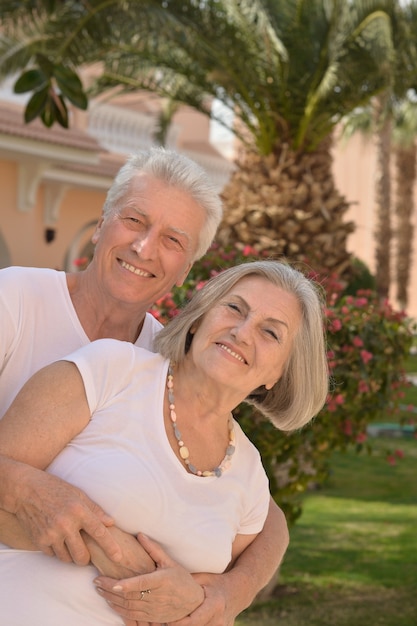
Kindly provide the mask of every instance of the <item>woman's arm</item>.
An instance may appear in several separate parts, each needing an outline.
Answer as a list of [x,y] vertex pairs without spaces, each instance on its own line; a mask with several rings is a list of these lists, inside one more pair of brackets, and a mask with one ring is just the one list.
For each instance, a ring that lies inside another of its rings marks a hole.
[[40,469],[47,467],[57,455],[89,423],[90,413],[81,376],[76,366],[72,363],[65,361],[59,361],[40,370],[25,384],[0,422],[0,454]]
[[[112,525],[114,521],[81,491],[56,477],[43,471],[70,440],[84,428],[90,419],[90,413],[81,376],[76,366],[68,361],[60,361],[44,368],[34,375],[21,390],[0,423],[0,508],[16,515],[21,529],[9,515],[0,526],[0,541],[6,541],[6,537],[24,541],[32,540],[45,554],[58,556],[63,561],[73,561],[81,565],[89,562],[90,556],[80,534],[82,528],[99,543],[111,559],[117,560],[121,558],[120,548],[107,530],[107,526]],[[22,538],[22,527],[26,532],[26,539]]]

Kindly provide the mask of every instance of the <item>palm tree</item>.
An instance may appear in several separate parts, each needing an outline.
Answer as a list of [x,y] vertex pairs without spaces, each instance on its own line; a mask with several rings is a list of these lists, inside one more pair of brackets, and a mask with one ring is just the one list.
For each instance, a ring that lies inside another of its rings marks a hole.
[[[32,5],[52,5],[53,20],[44,12],[28,26],[23,19],[5,22],[0,61],[4,53],[15,69],[27,66],[29,52],[44,78],[34,77],[42,83],[44,98],[60,98],[54,106],[59,111],[67,97],[74,102],[80,92],[69,74],[61,71],[63,66],[72,71],[83,64],[101,60],[103,65],[99,78],[92,87],[93,95],[111,90],[117,93],[146,89],[177,102],[185,103],[210,116],[213,97],[233,110],[235,117],[234,132],[239,137],[241,147],[231,181],[224,191],[225,219],[218,236],[220,242],[251,246],[332,272],[344,273],[351,263],[345,242],[354,225],[343,220],[348,204],[335,187],[332,172],[331,144],[332,130],[345,114],[366,102],[388,84],[393,61],[391,18],[396,4],[395,0],[226,0],[143,2],[91,1],[89,11],[79,2],[28,2]],[[27,47],[16,34],[23,22],[30,29]],[[54,85],[55,77],[62,92],[57,96]],[[47,121],[56,113],[51,105]]]
[[[394,34],[396,53],[396,69],[392,77],[392,84],[383,92],[371,100],[368,105],[356,109],[343,120],[343,137],[348,138],[354,133],[359,131],[367,135],[375,135],[378,162],[375,192],[376,204],[375,258],[377,290],[381,298],[388,298],[394,275],[396,279],[396,296],[399,303],[404,309],[408,302],[408,290],[411,260],[413,227],[412,221],[413,201],[413,188],[415,180],[415,139],[417,135],[417,107],[415,103],[415,71],[417,56],[415,41],[417,33],[417,5],[411,3],[400,6],[394,17]],[[395,191],[395,212],[392,205],[392,171],[395,167],[396,184]],[[393,243],[395,243],[395,259],[393,252]]]

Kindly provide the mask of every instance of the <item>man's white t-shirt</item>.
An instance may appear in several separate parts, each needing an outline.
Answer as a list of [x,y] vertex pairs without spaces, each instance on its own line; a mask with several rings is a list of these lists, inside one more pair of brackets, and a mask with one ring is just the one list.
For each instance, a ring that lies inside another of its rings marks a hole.
[[[68,290],[65,272],[51,269],[18,267],[11,267],[0,270],[0,419],[24,383],[39,369],[90,343],[76,313]],[[148,313],[136,345],[151,350],[154,337],[162,326],[152,315]]]

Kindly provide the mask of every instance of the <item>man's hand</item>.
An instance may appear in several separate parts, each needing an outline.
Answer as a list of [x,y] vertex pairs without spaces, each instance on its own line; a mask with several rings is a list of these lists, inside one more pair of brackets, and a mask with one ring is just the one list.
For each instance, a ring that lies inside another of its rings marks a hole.
[[144,622],[171,623],[186,617],[204,601],[204,590],[184,568],[170,558],[158,544],[140,533],[138,537],[139,542],[156,564],[157,568],[154,572],[117,581],[113,579],[100,576],[95,581],[98,591],[108,602],[113,610],[123,617],[125,623],[136,622]]
[[93,538],[111,560],[117,562],[122,558],[122,552],[119,546],[107,529],[114,524],[114,520],[80,490],[55,476],[34,468],[28,468],[24,489],[17,499],[14,512],[19,522],[37,548],[47,555],[58,557],[61,561],[68,562],[72,561],[78,565],[87,565],[90,560],[90,554],[80,534],[81,529]]
[[154,562],[134,536],[126,532],[115,526],[108,528],[110,533],[122,550],[123,556],[119,563],[115,563],[106,556],[96,542],[88,535],[81,531],[82,536],[86,544],[91,556],[91,561],[101,575],[115,579],[121,579],[128,578],[142,574],[153,572],[156,567]]

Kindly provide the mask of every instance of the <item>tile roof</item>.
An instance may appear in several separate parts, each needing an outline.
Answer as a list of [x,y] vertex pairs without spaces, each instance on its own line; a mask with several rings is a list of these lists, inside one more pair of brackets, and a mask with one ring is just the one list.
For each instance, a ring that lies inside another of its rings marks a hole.
[[80,129],[75,128],[65,129],[61,126],[55,125],[49,129],[45,127],[39,119],[34,120],[28,124],[24,123],[23,108],[14,106],[10,103],[0,102],[0,134],[2,134],[29,139],[64,146],[97,152],[103,150],[97,140],[92,137]]

